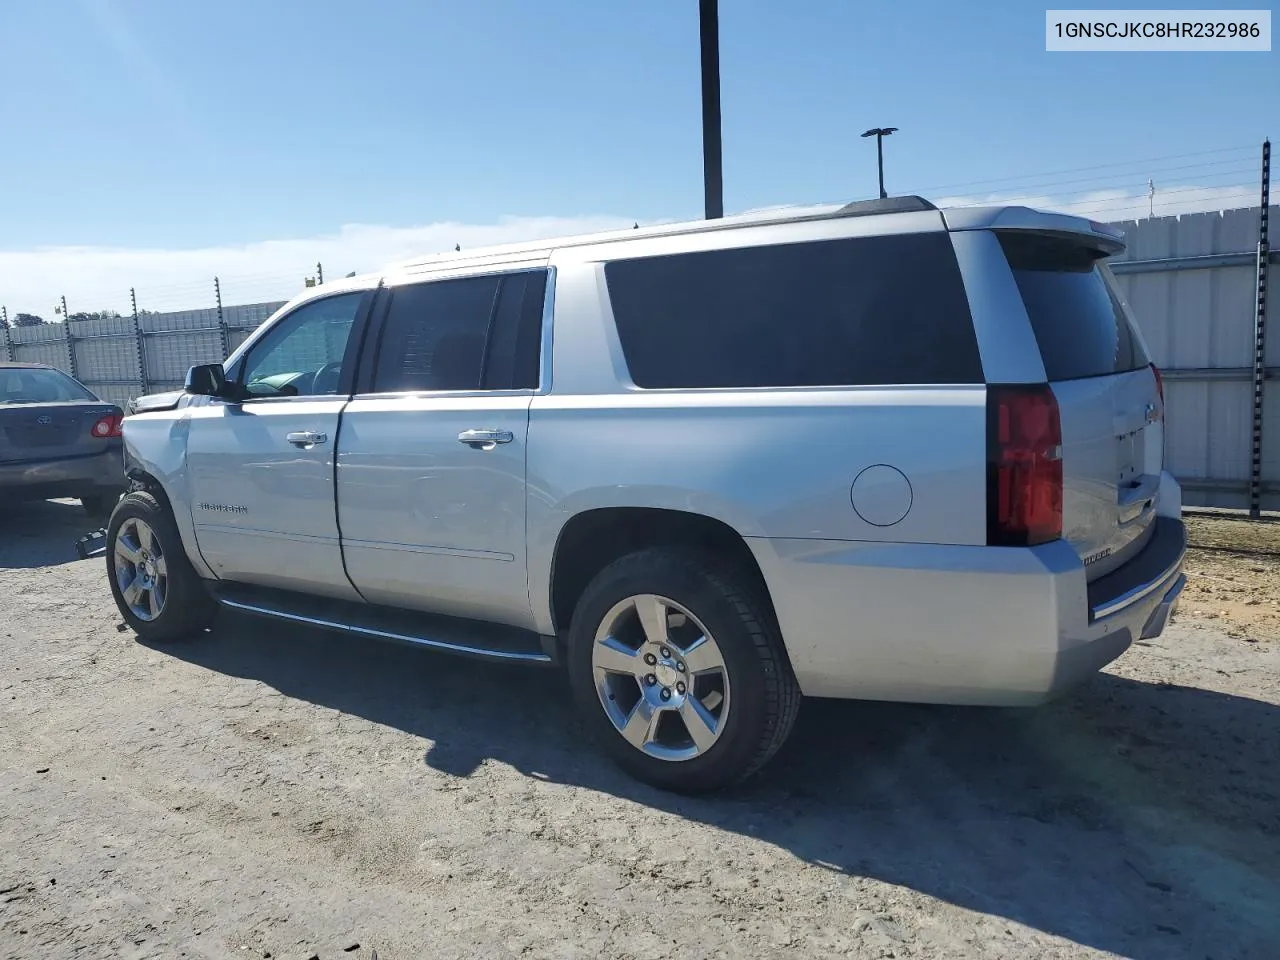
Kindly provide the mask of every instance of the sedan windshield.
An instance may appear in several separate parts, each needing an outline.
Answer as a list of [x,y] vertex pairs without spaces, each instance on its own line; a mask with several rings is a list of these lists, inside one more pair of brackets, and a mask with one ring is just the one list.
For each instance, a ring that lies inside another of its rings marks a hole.
[[0,404],[34,404],[64,402],[92,401],[98,399],[74,379],[55,369],[33,368],[0,369]]

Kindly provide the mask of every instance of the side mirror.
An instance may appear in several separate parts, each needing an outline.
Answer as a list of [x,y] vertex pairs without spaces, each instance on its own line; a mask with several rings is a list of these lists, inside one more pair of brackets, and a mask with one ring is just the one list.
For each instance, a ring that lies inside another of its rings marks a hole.
[[186,377],[184,391],[188,394],[215,397],[222,397],[227,395],[227,382],[224,370],[221,364],[203,364],[190,367]]

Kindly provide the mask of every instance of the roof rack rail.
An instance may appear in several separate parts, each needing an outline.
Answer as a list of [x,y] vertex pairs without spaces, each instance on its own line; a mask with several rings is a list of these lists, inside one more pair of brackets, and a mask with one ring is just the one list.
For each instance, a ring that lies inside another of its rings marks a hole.
[[934,211],[938,209],[935,205],[917,195],[902,196],[851,202],[839,208],[833,216],[854,216],[909,212]]

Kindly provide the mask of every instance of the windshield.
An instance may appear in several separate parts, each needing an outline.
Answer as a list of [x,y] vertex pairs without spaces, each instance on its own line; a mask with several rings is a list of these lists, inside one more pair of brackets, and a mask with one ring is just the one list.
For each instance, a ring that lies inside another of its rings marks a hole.
[[37,404],[64,402],[97,401],[96,397],[75,380],[59,371],[45,368],[10,368],[0,370],[0,404]]

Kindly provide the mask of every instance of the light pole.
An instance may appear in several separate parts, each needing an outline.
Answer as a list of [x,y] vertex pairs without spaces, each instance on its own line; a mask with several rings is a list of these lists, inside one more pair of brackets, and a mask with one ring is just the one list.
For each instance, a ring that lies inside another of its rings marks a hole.
[[899,129],[895,127],[879,127],[868,130],[861,135],[864,139],[875,135],[877,143],[877,155],[879,186],[879,193],[881,200],[888,197],[884,184],[884,172],[882,142],[884,137],[892,134]]

